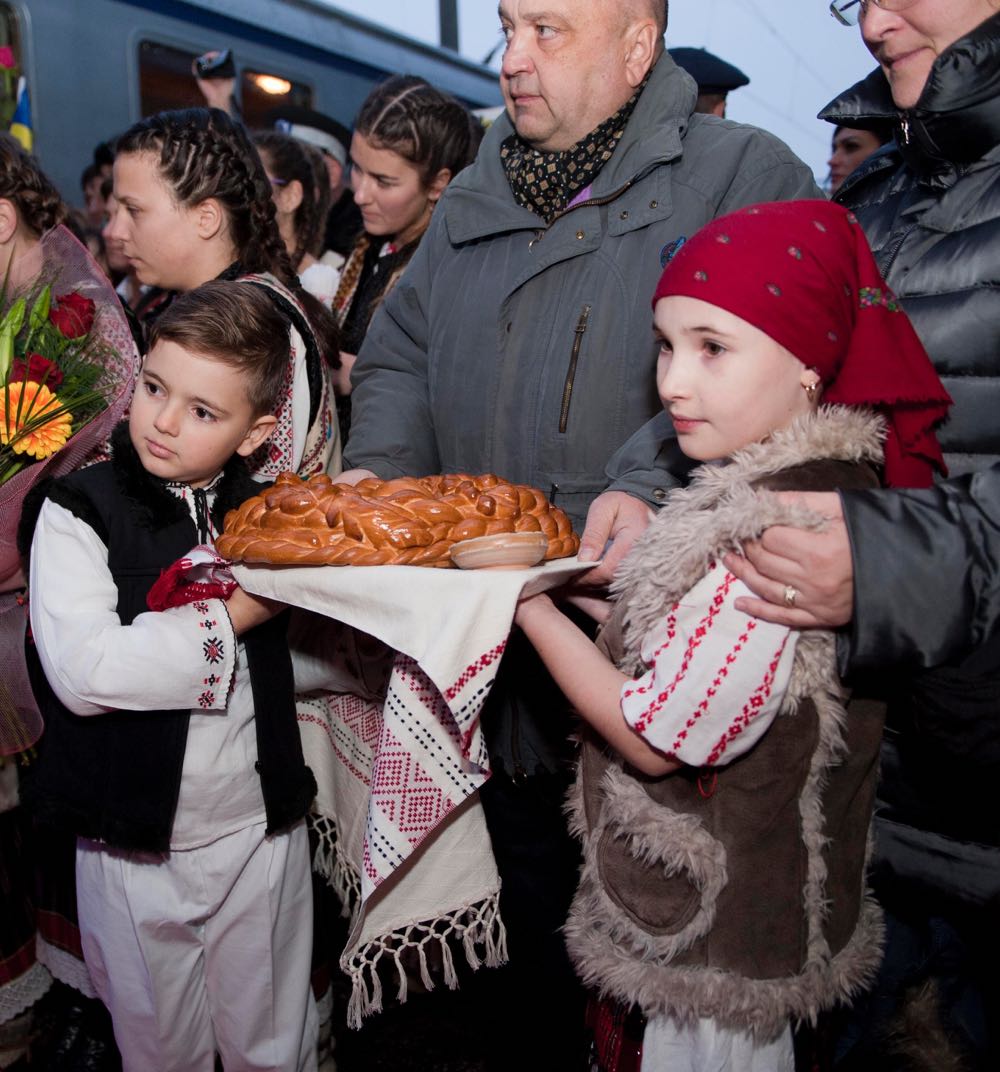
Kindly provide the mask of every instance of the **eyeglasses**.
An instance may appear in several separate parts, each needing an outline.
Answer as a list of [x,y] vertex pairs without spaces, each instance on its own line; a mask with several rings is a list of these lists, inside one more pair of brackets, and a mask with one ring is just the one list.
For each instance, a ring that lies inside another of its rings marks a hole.
[[842,25],[853,26],[858,24],[872,2],[883,11],[896,12],[904,10],[913,4],[916,0],[832,0],[830,7],[831,15]]

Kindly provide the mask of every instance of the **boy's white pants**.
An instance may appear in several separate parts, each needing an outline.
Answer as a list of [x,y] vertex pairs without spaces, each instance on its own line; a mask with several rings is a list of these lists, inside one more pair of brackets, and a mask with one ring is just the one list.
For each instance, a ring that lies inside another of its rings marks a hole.
[[227,1072],[313,1072],[316,1067],[317,1014],[311,992],[312,897],[307,832],[303,821],[287,834],[266,838],[262,822],[200,847],[161,855],[119,852],[80,838],[76,853],[79,917],[84,956],[98,993],[110,1011],[125,1072],[213,1072],[216,1050]]

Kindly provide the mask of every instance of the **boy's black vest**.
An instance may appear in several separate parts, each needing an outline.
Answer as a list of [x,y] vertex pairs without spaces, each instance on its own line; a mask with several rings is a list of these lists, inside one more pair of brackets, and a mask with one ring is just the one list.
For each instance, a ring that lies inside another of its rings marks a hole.
[[[37,760],[25,782],[25,799],[40,820],[124,850],[167,851],[180,787],[190,710],[124,711],[92,716],[74,716],[55,697],[34,657],[33,685],[46,725]],[[43,500],[48,497],[91,526],[108,548],[108,564],[118,589],[117,613],[124,626],[147,610],[146,595],[162,570],[195,547],[199,537],[187,505],[142,468],[123,424],[113,436],[113,459],[39,487],[39,494],[26,504],[19,535],[23,553],[27,550]],[[287,615],[281,615],[243,634],[254,702],[258,760],[269,835],[304,817],[316,792],[314,777],[304,761],[296,719],[292,666],[286,638]],[[218,529],[226,513],[262,489],[250,477],[240,457],[229,462],[218,488],[212,515]]]

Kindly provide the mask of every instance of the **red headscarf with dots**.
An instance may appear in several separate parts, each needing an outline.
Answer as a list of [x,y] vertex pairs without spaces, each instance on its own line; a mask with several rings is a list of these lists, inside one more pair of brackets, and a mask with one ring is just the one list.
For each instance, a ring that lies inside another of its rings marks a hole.
[[669,295],[691,296],[724,309],[760,329],[821,376],[824,402],[873,407],[885,417],[888,427],[885,449],[885,478],[890,486],[927,487],[932,481],[932,467],[947,473],[933,428],[946,416],[951,401],[910,321],[879,272],[863,232],[853,214],[835,203],[813,200],[769,203],[752,206],[711,222],[676,249],[659,282],[652,304]]

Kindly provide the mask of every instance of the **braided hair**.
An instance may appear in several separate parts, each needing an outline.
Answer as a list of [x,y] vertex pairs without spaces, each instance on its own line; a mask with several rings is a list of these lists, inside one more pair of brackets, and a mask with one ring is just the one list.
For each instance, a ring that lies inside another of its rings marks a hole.
[[293,265],[298,265],[307,253],[315,255],[321,242],[330,199],[330,190],[326,167],[318,150],[308,144],[278,131],[256,133],[252,141],[267,162],[269,171],[284,184],[298,180],[302,188],[302,199],[295,213],[293,222],[296,239],[296,246],[290,258]]
[[339,349],[336,324],[329,311],[300,285],[277,227],[270,186],[260,158],[243,128],[220,109],[196,108],[157,113],[135,124],[117,140],[116,154],[152,153],[158,160],[159,173],[179,204],[190,207],[211,198],[219,202],[225,212],[240,268],[246,274],[269,272],[293,293],[305,310],[328,361],[337,364]]
[[418,168],[423,183],[428,186],[442,169],[448,169],[453,177],[471,162],[475,154],[469,113],[458,101],[416,76],[394,76],[377,86],[365,100],[355,122],[355,131],[360,134],[375,148],[391,150]]
[[51,182],[41,170],[35,158],[24,150],[14,137],[0,132],[0,197],[9,200],[14,204],[23,225],[37,237],[64,221],[67,215],[67,210],[59,194]]

